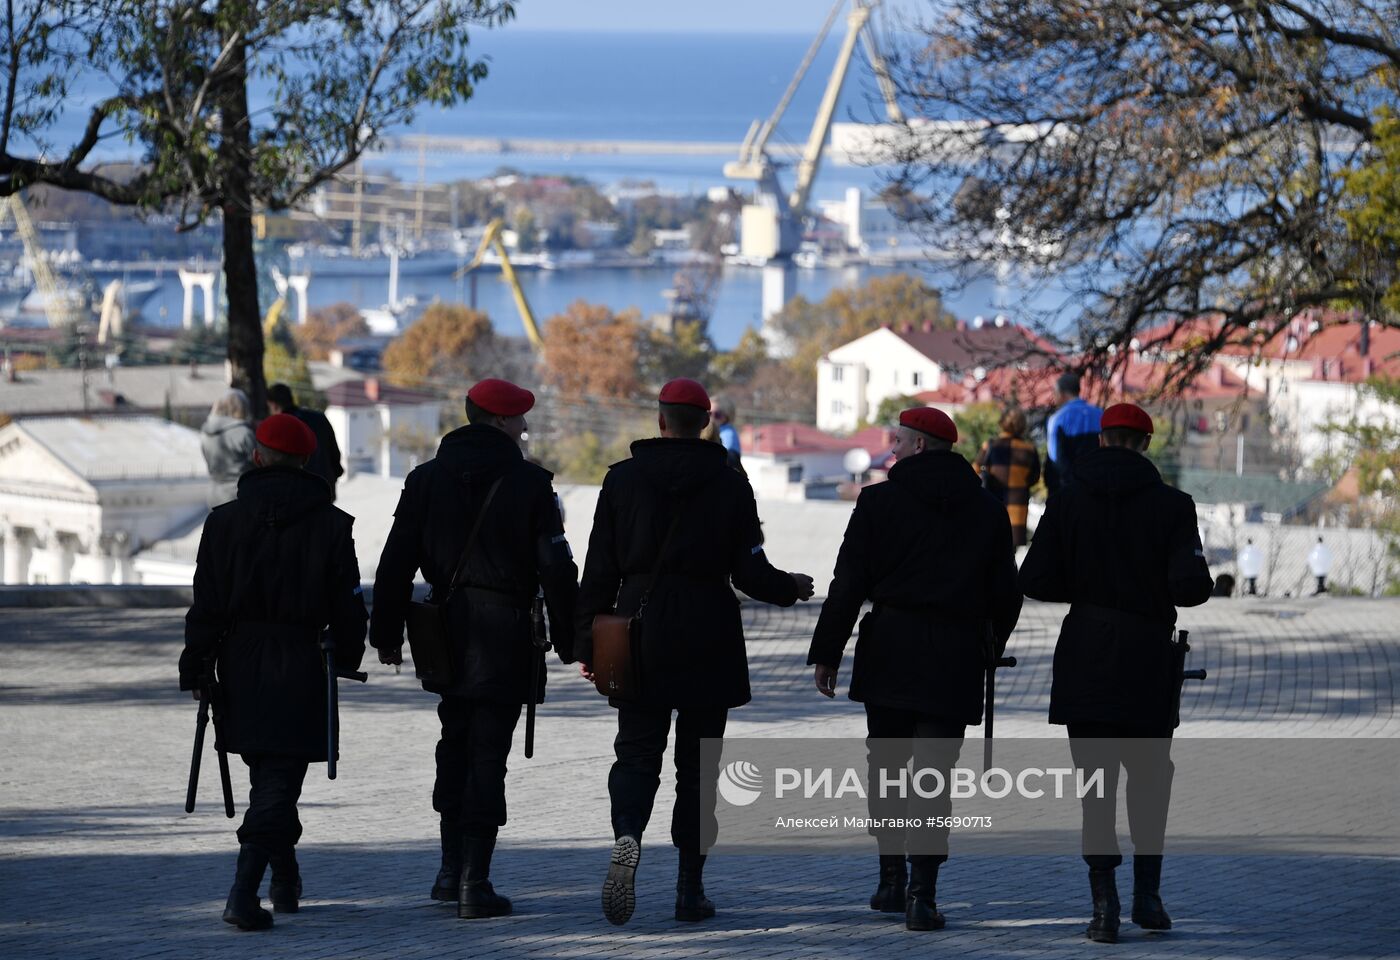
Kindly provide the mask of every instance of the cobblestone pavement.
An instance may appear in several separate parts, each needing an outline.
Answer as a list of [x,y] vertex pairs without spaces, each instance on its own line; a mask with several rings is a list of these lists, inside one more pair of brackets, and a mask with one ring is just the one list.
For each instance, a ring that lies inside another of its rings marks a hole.
[[[614,722],[611,710],[569,668],[554,662],[534,760],[514,754],[508,788],[512,820],[503,831],[492,878],[517,906],[513,918],[467,923],[425,897],[436,866],[436,820],[430,806],[436,703],[410,676],[373,664],[369,685],[342,685],[343,745],[340,778],[332,784],[313,766],[302,803],[304,908],[265,934],[240,934],[217,920],[233,869],[233,825],[220,814],[212,749],[205,759],[200,807],[190,816],[181,809],[195,706],[173,688],[183,610],[5,610],[0,625],[0,958],[277,957],[637,957],[716,956],[1213,957],[1400,957],[1400,861],[1382,857],[1168,857],[1163,892],[1177,925],[1168,935],[1147,935],[1126,923],[1118,947],[1086,943],[1081,934],[1090,904],[1079,858],[953,858],[940,879],[939,902],[950,921],[944,932],[916,934],[865,907],[874,879],[874,857],[713,857],[705,878],[720,916],[693,926],[670,919],[676,855],[665,837],[670,788],[665,776],[639,873],[638,912],[628,927],[613,928],[601,917],[597,899],[609,848],[606,780]],[[1208,668],[1209,679],[1188,689],[1182,736],[1394,737],[1400,733],[1394,678],[1400,655],[1400,603],[1367,600],[1247,601],[1212,602],[1182,619],[1193,632],[1192,665]],[[803,661],[817,606],[784,611],[746,606],[756,702],[731,714],[733,736],[860,736],[864,720],[858,704],[818,697]],[[1011,648],[1022,665],[1001,677],[998,735],[1063,736],[1044,722],[1051,650],[1062,608],[1029,604]],[[233,778],[241,812],[247,779],[235,757]]]

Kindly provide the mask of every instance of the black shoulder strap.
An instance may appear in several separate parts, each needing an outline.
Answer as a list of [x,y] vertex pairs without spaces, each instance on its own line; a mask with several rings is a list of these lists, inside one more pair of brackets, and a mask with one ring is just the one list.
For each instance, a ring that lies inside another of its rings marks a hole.
[[672,541],[680,520],[681,510],[677,507],[674,512],[666,534],[663,540],[657,556],[656,562],[650,574],[639,605],[638,616],[647,604],[650,594],[661,571],[667,550]]
[[443,599],[444,604],[458,587],[465,572],[467,562],[489,507],[497,491],[504,479],[503,473],[492,484],[477,514],[452,578],[448,586],[447,594]]

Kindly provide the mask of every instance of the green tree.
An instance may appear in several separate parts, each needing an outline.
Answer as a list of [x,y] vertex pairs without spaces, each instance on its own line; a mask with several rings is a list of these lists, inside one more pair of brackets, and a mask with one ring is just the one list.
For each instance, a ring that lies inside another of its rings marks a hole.
[[985,442],[998,434],[1002,408],[1000,404],[988,402],[969,404],[954,414],[953,419],[958,431],[958,441],[954,449],[972,462]]
[[538,226],[535,214],[528,206],[519,206],[512,217],[512,228],[517,235],[516,244],[516,250],[521,253],[531,253],[538,249]]
[[760,333],[751,327],[747,327],[733,350],[718,354],[711,363],[711,371],[713,376],[721,385],[745,383],[751,380],[760,366],[768,360],[767,345]]
[[878,406],[873,418],[869,422],[874,425],[881,426],[890,426],[896,424],[900,413],[906,409],[921,405],[919,401],[912,395],[895,395],[884,399]]
[[1327,423],[1323,429],[1341,442],[1338,450],[1314,465],[1315,470],[1335,482],[1354,470],[1360,510],[1387,541],[1389,562],[1382,578],[1384,592],[1390,595],[1400,594],[1400,415],[1400,379],[1373,378],[1360,389],[1361,409],[1371,406],[1371,412]]
[[1378,306],[1394,319],[1400,316],[1400,120],[1388,106],[1379,112],[1375,125],[1375,136],[1369,161],[1356,169],[1344,173],[1345,191],[1352,203],[1343,210],[1342,215],[1350,236],[1358,245],[1363,262],[1358,269],[1375,277],[1369,300],[1365,299],[1366,287],[1362,291],[1362,304],[1373,317],[1381,314]]
[[[265,410],[264,354],[252,222],[255,211],[292,208],[372,146],[382,130],[410,122],[421,105],[447,106],[469,98],[488,70],[484,61],[467,55],[469,30],[504,22],[513,16],[513,3],[480,0],[114,0],[48,0],[42,3],[6,4],[0,57],[7,63],[8,82],[0,117],[0,197],[39,183],[92,193],[118,204],[174,211],[185,229],[216,215],[221,219],[229,326],[227,352],[235,384],[248,392],[260,416]],[[92,158],[95,146],[123,137],[143,151],[142,164],[130,175],[119,175]],[[59,122],[65,107],[89,103],[80,133],[69,139]],[[270,90],[270,107],[250,112],[249,88]],[[109,85],[77,94],[79,77],[86,86],[106,77]]]

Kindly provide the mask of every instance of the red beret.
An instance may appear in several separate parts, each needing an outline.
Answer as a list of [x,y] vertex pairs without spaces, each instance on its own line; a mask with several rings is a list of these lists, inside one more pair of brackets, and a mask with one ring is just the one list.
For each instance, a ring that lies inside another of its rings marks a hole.
[[917,407],[904,410],[899,417],[900,425],[909,427],[936,438],[956,444],[958,438],[957,429],[952,419],[942,411],[931,407]]
[[280,413],[267,417],[258,427],[255,434],[257,442],[272,450],[300,457],[308,457],[316,450],[317,444],[316,436],[310,428],[298,418],[290,414]]
[[521,415],[529,411],[536,401],[533,393],[505,380],[491,378],[483,380],[474,385],[467,393],[467,398],[483,410],[494,415],[506,417]]
[[679,404],[697,407],[708,412],[711,406],[710,399],[705,389],[700,383],[688,378],[678,378],[670,381],[664,385],[659,394],[659,402],[663,404]]
[[1141,408],[1132,403],[1118,403],[1107,408],[1102,414],[1100,426],[1101,430],[1117,428],[1135,430],[1149,435],[1153,434],[1153,423],[1150,416]]

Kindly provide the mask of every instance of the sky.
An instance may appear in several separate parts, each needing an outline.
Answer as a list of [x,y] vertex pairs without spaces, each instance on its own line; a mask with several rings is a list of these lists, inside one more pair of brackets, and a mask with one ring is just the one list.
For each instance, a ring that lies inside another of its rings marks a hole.
[[[816,33],[830,8],[832,0],[517,0],[517,18],[512,28],[531,30],[588,30],[648,32]],[[916,12],[929,5],[921,0],[884,0],[885,12]]]

